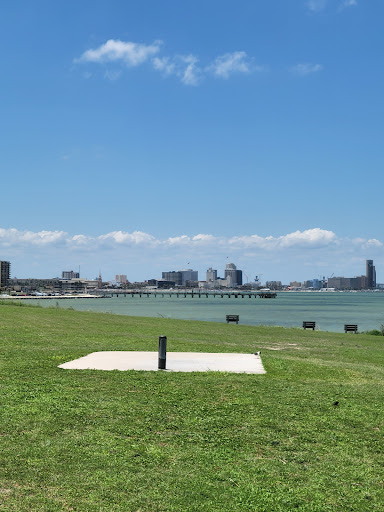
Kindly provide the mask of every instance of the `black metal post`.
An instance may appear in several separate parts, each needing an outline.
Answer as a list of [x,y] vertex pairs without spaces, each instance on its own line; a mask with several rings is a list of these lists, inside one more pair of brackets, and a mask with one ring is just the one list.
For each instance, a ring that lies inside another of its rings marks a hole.
[[167,337],[165,336],[160,336],[159,339],[159,348],[158,365],[158,369],[162,369],[165,370],[166,368],[166,353]]

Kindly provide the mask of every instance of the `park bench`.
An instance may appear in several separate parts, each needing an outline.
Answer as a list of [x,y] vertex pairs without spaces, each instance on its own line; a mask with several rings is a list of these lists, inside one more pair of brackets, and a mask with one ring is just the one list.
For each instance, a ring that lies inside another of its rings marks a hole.
[[358,325],[356,324],[346,324],[345,323],[344,328],[345,333],[350,332],[358,333]]
[[310,329],[315,330],[315,328],[316,322],[304,321],[303,322],[303,328],[306,329]]
[[239,321],[239,315],[226,315],[226,321],[227,323],[232,322],[236,322],[237,325]]

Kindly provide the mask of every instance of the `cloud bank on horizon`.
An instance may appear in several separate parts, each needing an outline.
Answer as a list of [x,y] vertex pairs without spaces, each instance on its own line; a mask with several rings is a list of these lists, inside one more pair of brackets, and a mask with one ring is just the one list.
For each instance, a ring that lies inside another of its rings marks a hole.
[[[31,275],[45,271],[47,260],[59,266],[56,275],[63,265],[81,261],[96,268],[99,264],[108,265],[111,279],[115,273],[119,273],[122,264],[129,266],[131,275],[142,275],[141,265],[145,262],[147,274],[139,279],[146,279],[161,275],[154,262],[156,261],[165,270],[174,266],[182,269],[190,260],[195,267],[208,267],[214,261],[223,261],[229,257],[239,264],[239,268],[252,266],[252,262],[258,260],[269,266],[272,260],[289,266],[291,260],[307,267],[307,272],[312,274],[330,263],[335,258],[346,263],[357,262],[360,268],[363,259],[383,256],[383,243],[377,239],[355,238],[340,238],[332,231],[319,228],[315,228],[294,232],[279,236],[244,235],[240,236],[222,237],[209,234],[183,235],[161,239],[141,231],[128,232],[119,230],[95,236],[80,234],[72,235],[64,231],[24,231],[13,228],[9,229],[0,229],[0,247],[3,255],[2,259],[17,260],[17,274]],[[31,269],[25,270],[32,262]]]

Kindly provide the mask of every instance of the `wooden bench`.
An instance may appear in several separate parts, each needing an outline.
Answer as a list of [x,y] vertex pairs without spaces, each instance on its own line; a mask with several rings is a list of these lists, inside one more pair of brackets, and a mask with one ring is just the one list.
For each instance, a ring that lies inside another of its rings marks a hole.
[[315,330],[315,328],[316,322],[313,322],[303,321],[303,329],[310,329]]
[[226,321],[227,323],[232,322],[236,322],[237,325],[239,321],[239,315],[226,315]]
[[345,333],[350,332],[358,333],[358,325],[356,324],[346,324],[345,323],[344,328]]

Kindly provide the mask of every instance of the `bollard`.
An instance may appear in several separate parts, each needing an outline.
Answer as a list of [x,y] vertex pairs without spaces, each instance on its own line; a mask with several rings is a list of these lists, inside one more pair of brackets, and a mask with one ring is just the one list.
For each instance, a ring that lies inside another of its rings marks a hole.
[[159,348],[158,365],[158,369],[162,369],[165,370],[166,368],[166,351],[167,337],[165,336],[160,336],[159,339]]

